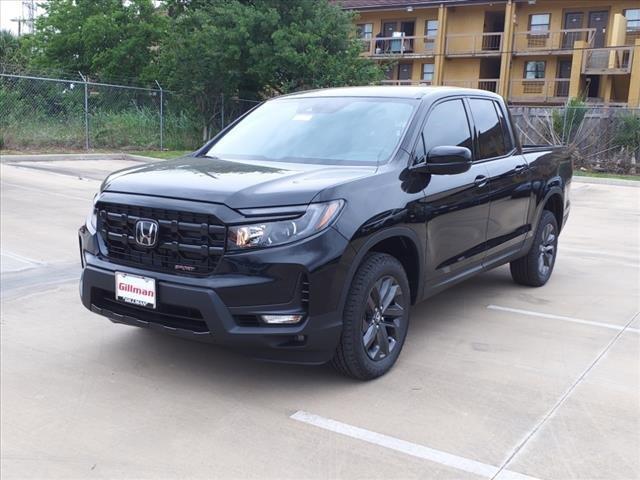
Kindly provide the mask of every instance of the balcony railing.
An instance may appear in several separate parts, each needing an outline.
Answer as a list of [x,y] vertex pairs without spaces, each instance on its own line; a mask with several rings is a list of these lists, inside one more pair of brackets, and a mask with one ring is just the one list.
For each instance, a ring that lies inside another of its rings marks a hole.
[[436,50],[436,36],[400,36],[398,37],[376,37],[369,39],[361,39],[363,46],[363,51],[365,55],[375,57],[407,57],[426,56],[433,55]]
[[569,95],[570,79],[524,79],[512,80],[510,84],[509,100],[517,102],[538,102],[545,103],[554,102],[561,103],[565,101]]
[[432,86],[432,80],[382,80],[380,83],[382,85],[407,86]]
[[502,52],[503,38],[503,32],[486,32],[484,33],[462,34],[453,34],[447,35],[445,52],[447,56],[485,56],[498,55]]
[[626,47],[613,47],[584,50],[582,74],[627,74],[631,72],[631,69],[634,47],[624,46]]
[[590,48],[593,44],[596,29],[592,28],[586,28],[584,29],[566,29],[555,31],[536,31],[516,32],[514,36],[514,52],[518,54],[551,52],[556,51],[560,53],[568,50],[572,50],[576,41],[586,41]]
[[628,31],[626,34],[625,39],[625,45],[628,46],[634,46],[637,39],[640,39],[640,30],[636,30],[632,31]]
[[477,79],[475,80],[453,80],[445,81],[444,84],[446,86],[452,86],[466,88],[471,88],[484,90],[496,93],[499,89],[500,79]]

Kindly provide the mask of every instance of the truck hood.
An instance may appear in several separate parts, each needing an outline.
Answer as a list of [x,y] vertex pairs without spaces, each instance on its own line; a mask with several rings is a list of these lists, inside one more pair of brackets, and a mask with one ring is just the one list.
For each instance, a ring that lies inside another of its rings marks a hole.
[[157,162],[125,169],[112,174],[103,182],[102,191],[159,196],[224,204],[234,209],[307,204],[323,189],[373,174],[377,168],[370,166],[346,166],[226,160],[206,157],[184,157],[174,160]]

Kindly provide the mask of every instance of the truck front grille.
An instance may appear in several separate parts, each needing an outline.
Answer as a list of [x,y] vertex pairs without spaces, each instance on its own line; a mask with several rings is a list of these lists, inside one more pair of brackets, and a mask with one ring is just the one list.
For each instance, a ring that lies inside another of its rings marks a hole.
[[[107,250],[100,252],[112,262],[130,265],[146,269],[186,275],[204,275],[212,273],[216,268],[224,250],[226,238],[226,227],[215,217],[209,214],[100,202],[96,204],[98,231]],[[157,241],[154,247],[141,246],[136,241],[136,224],[138,220],[152,220],[158,223]]]

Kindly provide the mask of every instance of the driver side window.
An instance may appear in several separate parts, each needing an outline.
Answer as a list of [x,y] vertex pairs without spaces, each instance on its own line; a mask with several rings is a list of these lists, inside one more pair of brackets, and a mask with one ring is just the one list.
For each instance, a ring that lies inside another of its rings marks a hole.
[[467,148],[473,150],[472,138],[468,120],[462,99],[456,99],[447,101],[439,104],[434,107],[430,113],[422,132],[421,138],[415,152],[420,155],[426,155],[433,147],[440,146],[458,146]]

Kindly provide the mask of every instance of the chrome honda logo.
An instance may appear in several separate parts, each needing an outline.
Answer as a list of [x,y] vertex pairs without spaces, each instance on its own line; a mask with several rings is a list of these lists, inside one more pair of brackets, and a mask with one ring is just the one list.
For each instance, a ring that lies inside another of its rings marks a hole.
[[135,240],[138,245],[146,247],[152,247],[156,245],[158,237],[158,232],[159,226],[157,222],[152,220],[137,220],[135,228]]

